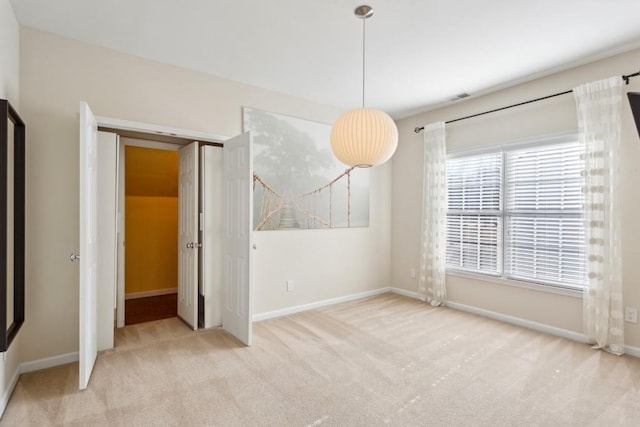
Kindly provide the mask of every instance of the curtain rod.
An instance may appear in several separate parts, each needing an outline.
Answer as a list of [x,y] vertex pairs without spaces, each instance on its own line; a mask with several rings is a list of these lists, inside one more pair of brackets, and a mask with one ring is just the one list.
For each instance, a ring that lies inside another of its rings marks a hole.
[[[566,91],[560,92],[542,97],[522,102],[499,108],[463,117],[447,121],[444,123],[448,124],[472,118],[516,107],[540,101],[559,96],[571,93],[574,91],[572,90],[568,90]],[[621,77],[625,82],[628,86],[630,78],[640,76],[640,71],[635,73],[621,76]],[[424,128],[424,126],[414,128],[414,133],[420,133]]]

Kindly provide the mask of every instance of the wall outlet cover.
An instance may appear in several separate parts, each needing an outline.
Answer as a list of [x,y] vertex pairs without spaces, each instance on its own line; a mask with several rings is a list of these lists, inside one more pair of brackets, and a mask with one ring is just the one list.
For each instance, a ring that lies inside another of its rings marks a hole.
[[625,307],[625,315],[624,319],[626,322],[633,323],[638,323],[638,312],[637,308],[631,307]]

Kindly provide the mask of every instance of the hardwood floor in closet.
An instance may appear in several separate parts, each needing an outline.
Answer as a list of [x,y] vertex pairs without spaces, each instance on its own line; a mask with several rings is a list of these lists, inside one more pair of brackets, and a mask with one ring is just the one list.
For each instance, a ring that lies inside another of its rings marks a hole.
[[132,299],[126,300],[125,305],[125,325],[130,325],[173,317],[177,317],[177,293],[166,295]]

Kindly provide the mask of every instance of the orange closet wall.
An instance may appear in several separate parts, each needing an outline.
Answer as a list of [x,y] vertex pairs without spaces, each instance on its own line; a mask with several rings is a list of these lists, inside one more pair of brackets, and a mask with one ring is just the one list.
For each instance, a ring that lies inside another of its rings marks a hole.
[[130,146],[125,146],[125,294],[163,290],[177,288],[178,270],[177,251],[178,229],[178,152]]

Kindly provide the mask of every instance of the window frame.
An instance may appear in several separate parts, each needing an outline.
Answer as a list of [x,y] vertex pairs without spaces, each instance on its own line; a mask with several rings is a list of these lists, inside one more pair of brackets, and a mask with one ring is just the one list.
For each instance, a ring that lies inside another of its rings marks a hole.
[[505,273],[505,264],[506,260],[505,251],[507,216],[505,205],[507,165],[505,161],[507,152],[530,148],[535,148],[578,141],[578,129],[569,131],[540,135],[532,137],[508,141],[497,144],[483,144],[481,148],[477,148],[452,150],[447,153],[446,161],[453,159],[475,156],[500,152],[502,159],[502,183],[500,202],[500,214],[501,222],[500,239],[498,243],[499,250],[497,255],[499,272],[497,275],[489,272],[473,271],[446,265],[446,274],[459,277],[470,278],[492,283],[504,284],[517,287],[544,291],[552,293],[581,298],[586,288],[587,283],[583,286],[568,285],[511,277]]

